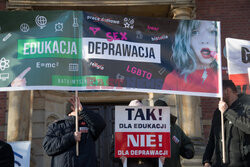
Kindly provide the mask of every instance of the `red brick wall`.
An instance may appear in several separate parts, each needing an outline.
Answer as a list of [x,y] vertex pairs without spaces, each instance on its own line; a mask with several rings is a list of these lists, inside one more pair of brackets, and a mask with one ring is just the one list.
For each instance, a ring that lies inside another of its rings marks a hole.
[[[213,20],[221,22],[221,44],[223,49],[225,45],[225,38],[229,37],[241,39],[250,40],[250,20],[249,22],[250,16],[250,0],[196,0],[196,19],[207,20]],[[203,128],[204,130],[204,136],[205,140],[209,134],[210,126],[206,123],[211,120],[213,113],[217,106],[217,102],[218,102],[217,98],[201,98],[202,117],[204,124]],[[226,67],[226,60],[227,59],[223,58],[222,63],[223,67]],[[223,78],[228,78],[225,72]]]
[[[7,108],[7,103],[6,105],[7,97],[7,93],[5,92],[0,92],[0,138],[2,140],[4,140],[4,133],[5,132],[1,131],[1,128],[3,128],[5,123],[5,115]],[[6,6],[5,0],[0,0],[0,10],[4,10],[6,8],[5,4]]]

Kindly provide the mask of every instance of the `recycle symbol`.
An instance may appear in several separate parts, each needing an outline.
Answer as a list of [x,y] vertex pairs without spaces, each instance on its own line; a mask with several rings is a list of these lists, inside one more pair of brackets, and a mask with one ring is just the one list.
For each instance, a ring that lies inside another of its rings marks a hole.
[[8,60],[3,57],[0,59],[0,70],[3,71],[7,68],[9,68],[9,60]]

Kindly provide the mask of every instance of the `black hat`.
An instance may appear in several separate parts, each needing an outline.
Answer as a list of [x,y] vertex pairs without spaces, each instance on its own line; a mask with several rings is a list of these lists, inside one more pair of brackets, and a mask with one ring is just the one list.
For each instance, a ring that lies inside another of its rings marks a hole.
[[[157,100],[156,102],[155,100],[154,106],[168,106],[168,105],[165,101],[161,100]],[[177,117],[174,115],[170,113],[170,120],[171,124],[175,124]]]
[[168,105],[165,101],[161,100],[157,100],[154,102],[154,106],[168,106]]
[[65,112],[66,115],[70,114],[72,111],[71,106],[73,105],[69,102],[67,102]]

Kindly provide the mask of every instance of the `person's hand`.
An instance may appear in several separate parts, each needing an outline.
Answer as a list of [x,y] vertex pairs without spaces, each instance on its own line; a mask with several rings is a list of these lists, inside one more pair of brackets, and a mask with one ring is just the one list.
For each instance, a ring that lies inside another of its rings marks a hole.
[[124,163],[127,158],[124,156],[120,157],[120,158],[122,162],[122,165]]
[[74,137],[77,142],[80,142],[81,140],[81,132],[74,132]]
[[26,86],[26,79],[24,77],[31,69],[31,67],[29,67],[27,68],[14,79],[11,83],[11,87],[22,87]]
[[188,151],[185,151],[185,158],[189,159],[193,158],[194,154],[194,152],[190,150],[186,150]]
[[160,159],[161,163],[164,164],[165,162],[165,157],[161,156]]
[[[75,97],[74,95],[71,99],[70,97],[70,103],[73,105],[71,107],[72,111],[75,111],[75,104],[76,106],[75,101]],[[81,111],[83,108],[80,102],[79,96],[78,98],[77,96],[77,101],[78,111]]]
[[228,107],[227,103],[221,100],[220,99],[218,106],[219,110],[223,113],[228,109]]
[[204,167],[211,167],[210,163],[206,163],[205,162]]

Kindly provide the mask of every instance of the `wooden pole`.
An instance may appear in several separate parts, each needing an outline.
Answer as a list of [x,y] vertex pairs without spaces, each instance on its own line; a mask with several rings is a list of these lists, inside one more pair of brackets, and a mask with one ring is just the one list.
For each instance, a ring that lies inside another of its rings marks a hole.
[[127,167],[127,159],[126,157],[123,163],[123,167]]
[[[77,129],[79,129],[78,122],[78,91],[75,91],[75,110],[76,114],[75,121],[75,126],[76,132],[80,131]],[[76,156],[79,156],[79,143],[77,140],[76,145]]]
[[[225,155],[225,143],[224,128],[224,119],[222,111],[221,113],[221,129],[222,137],[221,141],[222,143],[222,158],[224,164],[226,162]],[[221,100],[223,100],[223,97],[221,97]]]

